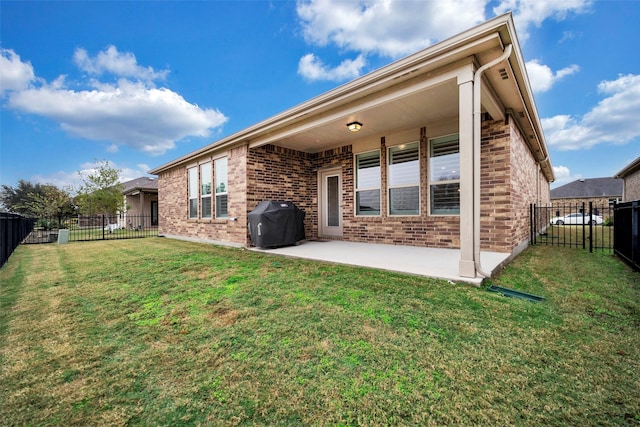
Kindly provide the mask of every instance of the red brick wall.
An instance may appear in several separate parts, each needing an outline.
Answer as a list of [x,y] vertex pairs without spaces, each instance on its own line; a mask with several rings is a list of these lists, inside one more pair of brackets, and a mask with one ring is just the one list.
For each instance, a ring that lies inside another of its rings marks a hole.
[[419,216],[387,216],[387,146],[385,138],[381,138],[380,148],[381,156],[381,216],[377,217],[361,216],[354,216],[354,185],[353,154],[349,159],[349,165],[343,172],[345,209],[344,210],[344,240],[431,247],[450,248],[458,248],[460,243],[459,234],[459,216],[428,216],[428,185],[427,178],[428,149],[425,131],[423,129],[420,134],[420,173],[423,178],[420,184],[421,202]]
[[524,139],[511,119],[506,125],[503,121],[484,121],[482,127],[481,193],[481,249],[499,251],[511,250],[527,240],[529,236],[529,208],[531,203],[549,203],[549,184],[540,170]]
[[538,187],[548,186],[545,180],[538,182],[539,173],[536,161],[519,131],[517,127],[513,125],[513,121],[510,119],[511,143],[511,154],[510,163],[512,168],[511,175],[511,189],[512,193],[511,207],[513,219],[511,241],[512,247],[516,247],[521,243],[529,240],[530,230],[529,220],[530,212],[530,203],[537,203],[538,197]]
[[185,226],[188,215],[188,201],[187,172],[186,167],[178,167],[162,172],[158,177],[159,226],[158,230],[159,234],[165,234],[186,235],[188,231]]
[[[246,158],[247,146],[232,149],[228,154],[228,218],[215,219],[188,219],[188,199],[187,166],[180,166],[164,172],[159,175],[159,233],[213,241],[226,242],[242,245],[247,244],[246,235],[247,226],[246,217],[247,210],[246,205]],[[201,163],[212,161],[211,157],[202,157],[195,160]],[[213,208],[215,211],[215,195],[213,195]],[[235,222],[232,218],[236,218]]]
[[[318,238],[317,189],[318,169],[340,166],[342,170],[343,224],[343,240],[363,242],[397,244],[434,247],[459,247],[459,217],[428,217],[427,212],[427,203],[426,196],[422,197],[421,215],[417,217],[399,217],[386,215],[385,187],[386,183],[386,151],[383,144],[381,161],[383,193],[382,208],[383,215],[379,217],[354,217],[354,153],[349,145],[313,154],[307,154],[273,146],[265,146],[250,150],[248,165],[249,182],[254,184],[249,186],[248,199],[248,211],[252,210],[261,200],[290,200],[306,212],[305,227],[307,238]],[[427,146],[424,138],[421,148],[421,174],[426,177]],[[422,195],[429,194],[426,181],[421,184]]]
[[[229,216],[238,220],[187,220],[187,173],[185,167],[178,167],[161,174],[159,178],[160,233],[246,244],[250,243],[246,226],[246,215],[262,200],[290,200],[306,212],[305,231],[308,239],[318,237],[317,187],[318,169],[340,166],[342,170],[343,194],[343,240],[447,248],[459,248],[459,216],[429,216],[428,211],[428,142],[424,129],[420,134],[420,168],[423,179],[421,183],[421,215],[413,217],[388,216],[386,200],[386,139],[381,138],[382,215],[378,217],[354,217],[354,154],[350,145],[311,154],[270,145],[249,149],[245,146],[234,149],[229,153]],[[502,121],[483,122],[481,173],[481,246],[483,250],[508,252],[527,239],[529,230],[528,222],[529,204],[540,198],[541,202],[549,199],[548,183],[542,178],[538,187],[538,177],[543,177],[516,126]]]
[[511,160],[509,127],[504,125],[503,121],[484,121],[482,125],[481,154],[481,249],[499,251],[511,250],[511,234],[513,230],[513,222],[511,201],[512,197],[512,191],[510,183]]
[[307,238],[314,237],[314,225],[317,226],[316,202],[315,196],[317,189],[316,174],[313,167],[313,155],[272,145],[267,145],[249,150],[247,160],[247,212],[251,212],[261,201],[269,200],[284,201],[291,201],[306,213],[305,232]]
[[640,168],[624,178],[624,202],[640,200]]

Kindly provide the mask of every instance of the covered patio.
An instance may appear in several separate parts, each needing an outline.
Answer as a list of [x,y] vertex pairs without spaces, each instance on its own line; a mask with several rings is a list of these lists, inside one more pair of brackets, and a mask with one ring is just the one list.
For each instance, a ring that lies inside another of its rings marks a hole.
[[[460,250],[383,244],[362,243],[333,240],[312,240],[302,242],[298,245],[270,249],[250,248],[254,251],[313,260],[372,268],[411,274],[448,280],[455,282],[461,282],[481,286],[483,277],[464,277],[459,275]],[[482,251],[480,255],[483,268],[493,274],[507,261],[511,254],[507,253],[490,252]]]

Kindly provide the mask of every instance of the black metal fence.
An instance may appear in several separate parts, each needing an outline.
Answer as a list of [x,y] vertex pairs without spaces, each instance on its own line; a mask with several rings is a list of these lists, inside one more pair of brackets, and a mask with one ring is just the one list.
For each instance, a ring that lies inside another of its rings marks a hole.
[[598,205],[590,203],[564,204],[557,204],[550,206],[538,206],[533,203],[530,207],[530,243],[557,246],[587,249],[591,252],[600,251],[613,253],[614,243],[614,233],[616,222],[614,215],[614,206],[606,205]]
[[158,233],[158,227],[156,221],[149,215],[135,215],[124,214],[115,216],[102,215],[92,216],[81,216],[61,218],[36,218],[33,230],[23,242],[27,244],[56,242],[62,232],[65,239],[71,242],[80,241],[126,239],[152,237],[156,237]]
[[639,231],[640,225],[640,201],[635,201],[631,202],[627,202],[616,205],[614,218],[615,226],[614,238],[615,244],[615,254],[619,256],[629,264],[636,270],[640,270],[640,235]]
[[7,261],[15,249],[32,230],[34,226],[34,220],[30,218],[26,218],[20,215],[0,212],[0,267],[2,267]]

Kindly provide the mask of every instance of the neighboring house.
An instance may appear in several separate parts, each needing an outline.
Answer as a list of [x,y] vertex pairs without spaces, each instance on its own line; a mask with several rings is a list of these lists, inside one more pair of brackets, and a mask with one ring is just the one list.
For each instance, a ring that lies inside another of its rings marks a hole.
[[579,179],[551,190],[551,201],[554,206],[565,205],[566,207],[579,205],[583,203],[587,204],[592,201],[594,207],[607,207],[622,200],[623,190],[623,180],[614,178],[593,178],[591,179]]
[[395,62],[243,130],[150,171],[159,176],[160,233],[168,237],[189,238],[238,245],[250,245],[246,216],[263,200],[291,200],[306,213],[305,232],[308,239],[340,239],[349,241],[460,249],[459,275],[474,278],[480,271],[479,250],[515,254],[527,246],[529,237],[529,203],[550,203],[549,183],[555,178],[511,14],[506,14]]
[[614,176],[617,178],[622,179],[624,183],[623,190],[622,201],[626,202],[640,200],[640,157],[638,157]]
[[136,179],[122,183],[124,187],[123,194],[125,198],[125,207],[126,205],[125,217],[122,226],[130,228],[136,228],[141,226],[146,228],[158,225],[158,179],[146,177],[141,177]]

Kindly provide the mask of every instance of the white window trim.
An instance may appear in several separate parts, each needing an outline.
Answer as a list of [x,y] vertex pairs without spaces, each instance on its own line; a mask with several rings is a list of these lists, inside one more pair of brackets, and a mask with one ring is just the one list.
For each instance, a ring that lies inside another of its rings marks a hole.
[[[200,194],[198,199],[200,204],[199,208],[200,218],[206,220],[211,220],[213,217],[213,207],[211,204],[213,201],[212,195],[213,193],[213,164],[210,160],[203,162],[199,163],[198,169],[199,173],[199,190]],[[211,169],[210,183],[212,187],[208,195],[202,195],[202,185],[203,181],[202,176],[202,167],[208,164],[210,165]],[[203,207],[202,200],[209,197],[210,201],[210,205],[211,211],[208,217],[203,217]]]
[[[198,220],[200,211],[199,207],[200,205],[199,198],[200,194],[199,187],[200,183],[199,176],[199,168],[197,164],[187,168],[187,194],[188,198],[187,209],[187,216],[189,220]],[[196,171],[195,175],[196,185],[196,193],[195,197],[191,197],[190,191],[191,183],[191,173],[192,169]],[[191,216],[191,201],[196,199],[196,209],[195,216]]]
[[[229,214],[228,203],[229,199],[228,192],[228,169],[229,163],[227,154],[213,159],[213,194],[215,197],[215,206],[214,210],[216,219],[227,219],[230,217]],[[216,161],[223,159],[226,159],[227,167],[226,185],[225,189],[226,191],[218,193],[217,190],[218,184],[216,178],[216,172],[215,165]],[[227,211],[224,216],[220,216],[217,208],[217,204],[218,196],[227,196]]]
[[[376,149],[374,150],[369,150],[361,152],[354,153],[353,162],[354,178],[353,211],[355,217],[364,218],[373,218],[382,216],[382,207],[381,205],[380,213],[376,215],[363,215],[357,213],[357,193],[360,191],[365,191],[378,190],[380,203],[382,204],[382,172],[383,174],[382,162],[381,149]],[[363,188],[357,188],[357,175],[358,171],[357,166],[357,156],[372,153],[377,152],[379,157],[380,165],[380,183],[379,187]]]
[[[386,194],[385,196],[387,204],[387,216],[395,218],[408,217],[421,217],[422,195],[420,177],[421,145],[419,140],[411,141],[387,147],[386,168],[386,175],[387,179]],[[417,183],[410,185],[404,185],[390,186],[390,166],[389,161],[391,158],[390,150],[394,148],[410,144],[417,144],[418,150],[418,170]],[[418,186],[418,214],[391,214],[391,205],[390,190],[400,188],[412,188]]]
[[432,185],[449,184],[457,183],[460,185],[461,181],[460,179],[456,180],[436,181],[432,182],[430,177],[431,159],[431,145],[433,140],[445,138],[453,136],[457,136],[458,140],[458,154],[460,154],[460,146],[459,133],[449,133],[451,134],[442,135],[436,136],[438,137],[429,138],[428,142],[427,157],[427,181],[428,195],[427,202],[428,216],[433,217],[459,217],[461,213],[451,213],[433,214],[431,208],[431,191]]

